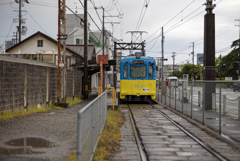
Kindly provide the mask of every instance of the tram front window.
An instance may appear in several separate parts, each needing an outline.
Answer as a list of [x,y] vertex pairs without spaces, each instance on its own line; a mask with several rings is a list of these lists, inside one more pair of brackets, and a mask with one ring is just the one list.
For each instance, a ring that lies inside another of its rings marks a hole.
[[146,78],[146,66],[132,66],[131,69],[130,74],[131,78]]

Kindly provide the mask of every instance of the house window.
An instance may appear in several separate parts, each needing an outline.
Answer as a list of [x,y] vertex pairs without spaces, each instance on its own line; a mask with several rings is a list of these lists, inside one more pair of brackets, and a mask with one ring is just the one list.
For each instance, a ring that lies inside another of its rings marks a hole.
[[37,43],[37,47],[43,47],[43,40],[38,40]]
[[79,45],[80,43],[80,39],[76,39],[76,44]]
[[78,45],[82,45],[83,43],[82,39],[76,39],[76,44]]

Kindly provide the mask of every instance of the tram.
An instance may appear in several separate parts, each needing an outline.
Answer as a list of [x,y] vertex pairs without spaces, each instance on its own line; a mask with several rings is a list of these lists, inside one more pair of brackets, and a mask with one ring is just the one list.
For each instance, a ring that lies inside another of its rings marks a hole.
[[134,57],[129,57],[121,59],[120,64],[120,92],[119,97],[120,103],[123,101],[147,101],[153,99],[155,99],[156,95],[156,64],[155,59],[146,57],[142,57],[140,53],[136,53]]

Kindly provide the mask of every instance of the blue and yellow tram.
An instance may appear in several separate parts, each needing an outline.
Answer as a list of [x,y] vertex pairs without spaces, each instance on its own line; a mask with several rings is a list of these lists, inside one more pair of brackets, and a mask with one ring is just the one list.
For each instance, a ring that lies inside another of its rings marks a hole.
[[155,99],[156,91],[156,64],[155,59],[146,57],[142,57],[138,52],[134,57],[129,57],[121,59],[120,66],[120,102],[123,101],[142,101],[146,100]]

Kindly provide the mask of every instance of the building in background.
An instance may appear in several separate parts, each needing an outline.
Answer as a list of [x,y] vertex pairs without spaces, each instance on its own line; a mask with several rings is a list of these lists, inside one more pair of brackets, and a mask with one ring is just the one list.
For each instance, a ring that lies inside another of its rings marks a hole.
[[[66,42],[66,44],[71,45],[83,45],[84,43],[84,25],[81,19],[83,20],[84,16],[84,14],[77,14],[77,16],[74,14],[66,14],[66,33],[68,36]],[[91,21],[90,20],[89,15],[88,17],[88,28],[90,28]],[[89,34],[89,31],[88,32]]]
[[[164,71],[163,76],[164,74],[164,79],[166,79],[169,75],[170,74],[174,73],[173,72],[173,65],[171,64],[172,65],[168,64],[166,65],[164,65]],[[181,71],[181,65],[179,65],[175,64],[174,67],[174,71]]]

